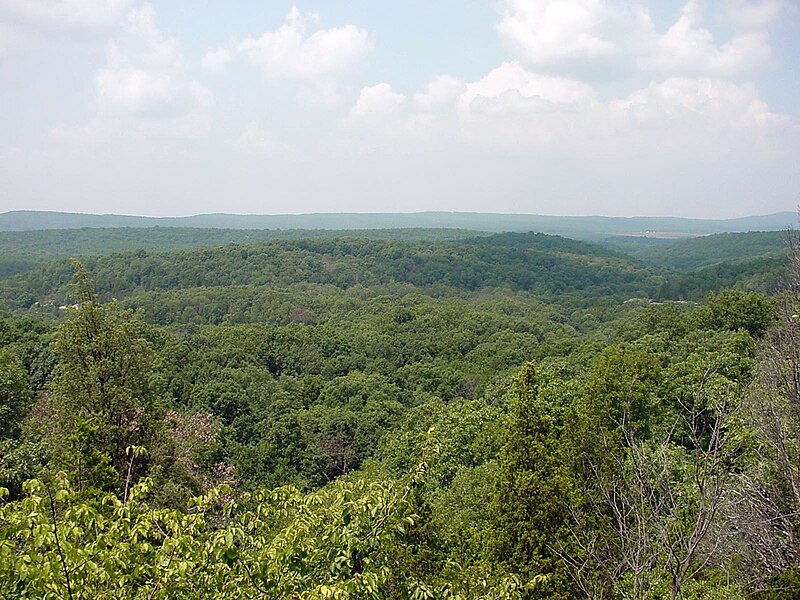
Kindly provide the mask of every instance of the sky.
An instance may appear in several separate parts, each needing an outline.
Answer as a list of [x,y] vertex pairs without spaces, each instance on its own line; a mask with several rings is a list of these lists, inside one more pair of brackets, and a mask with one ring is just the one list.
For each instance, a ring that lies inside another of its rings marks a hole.
[[276,1],[0,0],[0,211],[26,209],[164,216],[209,213],[409,212],[430,210],[570,215],[732,217],[796,210],[800,201],[800,1],[784,0],[406,0],[397,3],[362,0],[287,3]]

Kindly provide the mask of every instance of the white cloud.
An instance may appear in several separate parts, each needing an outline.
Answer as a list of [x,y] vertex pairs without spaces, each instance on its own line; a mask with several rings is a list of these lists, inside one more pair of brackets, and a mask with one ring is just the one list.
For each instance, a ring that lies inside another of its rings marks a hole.
[[0,5],[0,20],[13,24],[21,29],[34,32],[80,36],[89,36],[105,34],[115,28],[130,6],[130,0],[1,0]]
[[34,44],[46,44],[54,42],[69,42],[102,41],[118,30],[128,8],[131,0],[0,0],[0,58],[20,51]]
[[174,73],[167,71],[154,71],[137,68],[122,67],[102,69],[96,77],[97,91],[97,106],[102,115],[123,116],[127,115],[157,118],[168,118],[182,115],[198,107],[207,106],[211,103],[211,93],[198,82],[181,80]]
[[415,94],[413,98],[414,106],[419,110],[425,112],[436,112],[451,108],[466,89],[465,81],[449,75],[439,75],[431,80],[423,89]]
[[216,73],[222,71],[234,56],[234,52],[230,49],[225,47],[220,47],[215,50],[207,52],[201,62],[202,66],[209,71]]
[[624,99],[610,103],[612,109],[621,109],[629,116],[631,126],[639,129],[650,128],[661,130],[700,127],[704,132],[715,131],[730,131],[734,132],[767,130],[789,124],[788,117],[771,112],[752,84],[738,84],[706,78],[688,78],[676,77],[657,83],[651,83],[648,87],[634,92]]
[[130,64],[136,64],[153,69],[172,69],[179,68],[183,60],[176,39],[165,37],[158,27],[155,9],[150,4],[146,4],[141,7],[130,11],[126,16],[124,27],[124,36],[121,44],[112,43],[109,54],[109,62],[112,67],[123,67]]
[[383,115],[395,113],[406,100],[405,95],[395,92],[389,84],[385,83],[381,83],[374,86],[363,87],[355,104],[352,108],[350,112],[351,117],[361,118],[376,115]]
[[535,99],[544,105],[569,104],[583,104],[594,101],[596,93],[592,86],[571,78],[542,75],[526,70],[518,61],[510,61],[502,64],[477,81],[467,85],[465,92],[461,97],[460,106],[462,110],[466,104],[474,104],[477,99],[496,99],[514,91],[520,98]]
[[690,0],[684,7],[679,18],[665,34],[654,37],[654,45],[650,53],[640,58],[640,65],[646,70],[654,70],[667,73],[685,73],[704,74],[727,77],[751,71],[766,63],[770,59],[771,53],[767,32],[763,30],[749,31],[734,35],[728,43],[716,45],[712,32],[703,26],[704,16],[698,0]]
[[130,4],[130,0],[0,0],[0,57],[35,43],[94,41],[106,39],[118,29]]
[[107,65],[95,76],[97,112],[103,117],[120,120],[132,134],[139,136],[160,135],[183,137],[203,137],[210,127],[208,111],[214,101],[211,92],[201,84],[186,77],[183,71],[183,58],[176,40],[164,36],[158,27],[154,9],[148,4],[138,9],[131,10],[126,17],[123,34],[108,46]]
[[219,70],[236,54],[244,55],[252,64],[262,69],[269,78],[317,82],[334,78],[372,50],[373,44],[367,31],[352,24],[309,32],[309,25],[318,23],[321,17],[316,13],[302,13],[294,6],[280,27],[273,31],[266,31],[258,37],[247,38],[231,46],[222,46],[204,56],[203,65],[212,70]]
[[342,125],[345,132],[350,134],[357,153],[381,150],[409,155],[423,151],[464,146],[478,150],[523,149],[544,142],[579,126],[581,120],[589,118],[598,102],[595,88],[574,79],[542,75],[528,71],[517,60],[504,63],[475,82],[467,83],[450,76],[436,76],[413,96],[413,103],[386,83],[363,88]]
[[436,144],[451,134],[454,117],[454,107],[434,114],[426,111],[415,111],[405,95],[395,91],[387,82],[362,88],[356,101],[345,118],[340,121],[340,128],[335,133],[333,138],[323,143],[329,153],[336,155],[353,153],[362,156],[374,154],[388,154],[410,156],[434,149]]
[[502,18],[497,28],[503,40],[510,49],[531,64],[549,64],[591,57],[607,56],[617,52],[616,44],[601,32],[612,13],[611,8],[604,0],[540,0],[533,2],[522,0],[506,0],[503,4]]
[[239,137],[233,141],[237,147],[247,153],[255,155],[274,156],[284,156],[289,154],[289,148],[275,137],[273,134],[262,128],[255,121],[251,121],[247,126]]
[[554,143],[572,139],[587,132],[585,121],[596,112],[597,94],[593,87],[575,79],[542,75],[528,71],[517,61],[502,63],[479,80],[469,84],[457,103],[459,135],[477,148],[485,146],[493,151],[516,153],[537,146],[546,145],[552,147]]
[[[527,70],[517,60],[504,63],[479,80],[458,85],[455,78],[435,78],[416,94],[412,103],[385,83],[363,89],[342,125],[357,153],[380,151],[387,153],[410,154],[434,150],[445,152],[468,149],[472,152],[523,155],[532,152],[554,155],[587,157],[604,151],[635,155],[645,149],[649,152],[659,148],[688,155],[715,144],[748,152],[752,143],[777,135],[792,123],[788,117],[772,112],[752,84],[739,84],[707,77],[672,77],[649,85],[620,98],[603,100],[592,86],[575,79],[543,75]],[[432,98],[446,97],[448,102],[426,102]],[[433,93],[438,88],[449,90],[447,94]]]
[[114,148],[113,140],[118,140],[123,138],[138,141],[166,139],[179,140],[199,140],[208,137],[210,122],[208,115],[201,111],[192,111],[174,117],[161,119],[100,116],[82,125],[58,125],[50,130],[49,137],[52,141],[77,145],[84,151],[88,145],[95,145],[106,148]]
[[[798,123],[769,109],[753,84],[741,84],[709,77],[668,77],[611,99],[603,98],[594,87],[576,79],[543,75],[525,68],[520,62],[508,61],[471,83],[436,76],[408,99],[386,84],[364,88],[347,116],[321,150],[321,156],[336,157],[337,168],[347,170],[347,176],[323,187],[343,190],[338,197],[380,196],[384,203],[393,201],[407,210],[416,197],[415,209],[424,210],[433,202],[440,209],[496,210],[559,214],[579,213],[634,214],[646,213],[700,215],[752,212],[760,200],[786,197],[786,180],[797,182],[789,166],[797,155]],[[766,174],[782,173],[770,188]],[[729,197],[745,207],[749,201],[751,208],[730,208]],[[448,101],[428,103],[422,99],[442,97]],[[439,87],[449,93],[432,93]]]
[[734,26],[735,31],[728,41],[719,42],[706,25],[706,5],[696,0],[688,0],[676,21],[662,34],[657,31],[647,7],[640,3],[621,0],[502,0],[502,17],[497,27],[505,46],[527,64],[537,67],[572,66],[590,66],[602,63],[668,75],[704,75],[716,77],[738,76],[755,70],[767,63],[771,56],[768,29],[780,13],[783,3],[779,0],[763,0],[756,2],[741,0],[727,0],[723,5],[715,5],[719,18]]
[[326,109],[341,108],[343,101],[343,93],[336,81],[325,81],[309,82],[302,85],[298,88],[297,95],[298,104],[308,108],[322,108]]

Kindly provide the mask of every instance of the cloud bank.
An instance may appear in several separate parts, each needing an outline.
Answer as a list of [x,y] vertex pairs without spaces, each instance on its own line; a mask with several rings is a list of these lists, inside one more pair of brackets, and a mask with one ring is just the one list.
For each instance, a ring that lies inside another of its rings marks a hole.
[[[789,0],[687,0],[668,13],[640,0],[496,0],[496,21],[485,26],[496,39],[499,58],[478,70],[465,69],[469,47],[461,64],[427,74],[425,60],[400,60],[405,49],[391,46],[392,37],[344,15],[329,24],[324,13],[294,8],[249,32],[207,37],[203,46],[175,34],[176,13],[162,23],[154,5],[134,0],[0,0],[0,58],[9,66],[28,51],[97,52],[82,94],[88,99],[84,116],[50,125],[46,161],[0,141],[0,154],[9,157],[4,176],[21,197],[48,196],[48,189],[80,189],[85,181],[104,181],[75,160],[89,149],[119,180],[94,184],[125,197],[146,186],[153,203],[193,191],[192,198],[205,198],[206,206],[192,204],[188,211],[221,210],[214,202],[229,197],[225,210],[279,212],[287,210],[454,209],[565,212],[728,214],[750,205],[746,212],[759,212],[759,202],[793,203],[799,185],[800,133],[797,118],[772,107],[764,79],[781,64],[772,38],[780,23],[797,12]],[[30,165],[59,164],[64,174],[52,181]],[[285,204],[259,204],[266,197]]]

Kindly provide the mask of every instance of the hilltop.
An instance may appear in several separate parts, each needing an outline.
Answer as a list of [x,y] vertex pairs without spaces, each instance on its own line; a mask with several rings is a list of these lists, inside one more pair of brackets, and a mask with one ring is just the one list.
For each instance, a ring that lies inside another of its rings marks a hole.
[[534,231],[590,240],[595,240],[614,235],[631,235],[674,238],[725,232],[741,232],[761,230],[783,230],[797,221],[796,213],[787,212],[730,219],[699,219],[664,217],[550,216],[544,215],[456,212],[383,213],[336,213],[257,215],[207,214],[179,217],[150,217],[107,214],[103,215],[39,211],[10,211],[0,215],[0,231],[22,231],[58,229],[136,227],[175,227],[245,229],[386,229],[409,228],[449,228],[496,232],[509,231],[523,232]]

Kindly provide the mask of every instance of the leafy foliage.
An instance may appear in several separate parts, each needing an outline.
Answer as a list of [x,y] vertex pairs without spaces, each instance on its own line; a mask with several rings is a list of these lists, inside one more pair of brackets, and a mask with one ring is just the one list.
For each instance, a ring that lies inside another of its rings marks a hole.
[[[85,261],[94,278],[102,283],[98,290],[101,296],[122,298],[134,292],[239,285],[264,286],[285,286],[299,282],[331,285],[341,288],[395,284],[462,290],[493,288],[534,291],[541,294],[560,294],[588,291],[594,296],[626,296],[646,294],[657,286],[657,277],[623,257],[589,244],[541,234],[500,234],[470,241],[416,244],[394,241],[343,239],[282,241],[250,246],[231,246],[170,254],[139,252],[98,258]],[[66,284],[72,275],[69,264],[56,262],[3,282],[0,294],[7,304],[19,307],[67,302]]]
[[[796,294],[771,299],[760,293],[727,290],[704,297],[702,303],[651,303],[628,295],[655,290],[653,273],[603,248],[552,236],[512,234],[427,244],[367,239],[307,239],[170,254],[136,253],[88,260],[92,272],[78,265],[65,310],[43,306],[67,290],[55,265],[5,283],[6,298],[39,300],[26,318],[13,313],[0,320],[0,482],[9,498],[0,503],[0,595],[9,597],[366,598],[739,598],[792,585],[800,556],[796,490]],[[32,320],[51,311],[62,317],[55,323]]]
[[680,240],[665,244],[643,246],[630,254],[643,262],[654,266],[674,269],[681,272],[694,271],[711,267],[721,263],[740,262],[768,255],[778,255],[785,256],[787,231],[763,231],[743,233],[723,233]]

